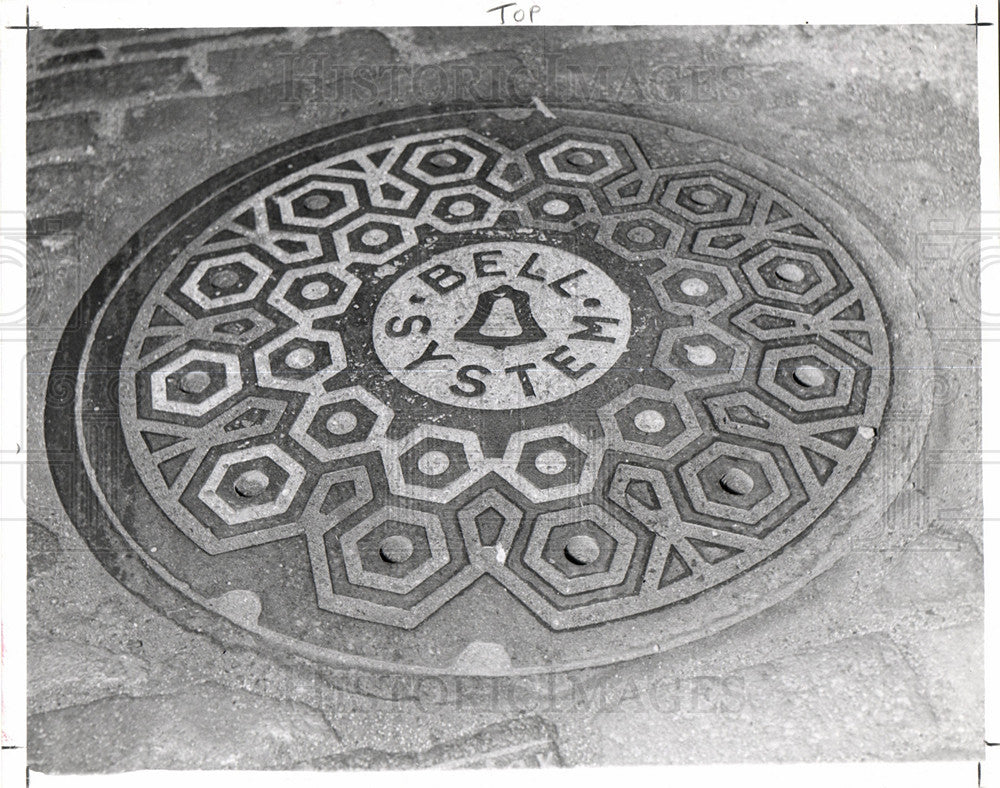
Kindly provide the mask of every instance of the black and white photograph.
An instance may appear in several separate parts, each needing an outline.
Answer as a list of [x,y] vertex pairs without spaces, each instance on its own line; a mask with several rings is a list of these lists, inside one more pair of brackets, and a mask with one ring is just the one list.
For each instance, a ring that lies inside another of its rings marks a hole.
[[[416,6],[372,3],[366,25],[337,26],[339,3],[315,16],[333,26],[243,26],[238,5],[225,3],[227,25],[61,24],[59,14],[5,2],[4,41],[21,41],[17,82],[24,121],[4,120],[7,180],[23,179],[23,212],[2,205],[4,268],[17,269],[1,310],[3,400],[4,592],[4,754],[42,786],[83,774],[142,783],[146,769],[216,776],[220,786],[244,771],[340,774],[478,769],[502,781],[558,779],[629,779],[629,771],[584,773],[572,767],[700,767],[771,764],[900,764],[912,771],[881,784],[1000,786],[987,720],[989,664],[984,541],[1000,516],[992,462],[1000,437],[989,433],[989,352],[1000,320],[986,289],[1000,255],[996,160],[997,8],[958,4],[940,22],[894,23],[815,24],[821,14],[745,24],[705,15],[701,24],[573,21],[572,8],[538,3],[467,3],[450,24],[414,24]],[[13,702],[13,661],[20,660],[21,701]],[[680,785],[666,769],[641,778]]]

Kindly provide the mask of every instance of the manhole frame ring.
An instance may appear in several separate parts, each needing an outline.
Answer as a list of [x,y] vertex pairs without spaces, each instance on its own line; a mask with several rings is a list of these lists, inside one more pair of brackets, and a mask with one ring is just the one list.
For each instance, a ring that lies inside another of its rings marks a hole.
[[[747,154],[737,162],[741,171],[768,184],[777,184],[793,198],[809,194],[808,210],[823,226],[830,226],[851,257],[868,261],[862,269],[882,309],[891,348],[890,389],[878,440],[849,485],[822,515],[790,542],[740,574],[701,592],[697,597],[641,614],[645,620],[664,615],[671,616],[669,634],[661,633],[647,645],[622,653],[556,664],[515,667],[503,672],[511,676],[556,673],[620,663],[660,652],[707,637],[778,604],[845,556],[862,521],[872,521],[872,498],[891,503],[910,474],[922,448],[932,410],[931,386],[900,386],[895,369],[915,369],[932,357],[930,341],[904,270],[862,221],[842,207],[842,200],[777,163],[728,139],[615,103],[586,106],[552,105],[551,110],[598,115],[614,114],[671,128]],[[139,229],[99,271],[73,311],[68,326],[88,326],[87,333],[64,331],[49,371],[49,393],[54,385],[64,390],[66,370],[72,370],[72,398],[62,403],[47,393],[44,411],[44,434],[49,467],[58,494],[75,527],[106,571],[151,606],[188,630],[210,635],[220,643],[264,651],[277,659],[300,658],[335,666],[422,675],[476,675],[476,670],[391,662],[314,646],[270,630],[230,619],[212,608],[211,600],[198,598],[140,548],[123,528],[109,518],[102,496],[93,487],[81,461],[75,421],[68,441],[55,435],[59,412],[77,405],[81,345],[89,345],[91,335],[112,296],[147,251],[187,217],[257,172],[309,148],[379,126],[461,113],[492,113],[496,110],[529,111],[500,103],[442,105],[415,112],[408,108],[370,115],[323,127],[261,151],[225,169],[176,198]],[[756,602],[750,605],[733,603],[746,583]],[[599,625],[603,628],[631,625],[635,615]],[[698,620],[700,609],[713,608],[707,624]],[[720,598],[729,598],[728,611],[719,614]],[[883,517],[886,507],[875,507],[874,520]],[[901,330],[906,315],[917,319]],[[677,626],[676,619],[693,622],[689,627]],[[765,572],[772,581],[761,591]],[[781,570],[770,569],[780,555]],[[73,462],[66,463],[66,450],[72,450]]]

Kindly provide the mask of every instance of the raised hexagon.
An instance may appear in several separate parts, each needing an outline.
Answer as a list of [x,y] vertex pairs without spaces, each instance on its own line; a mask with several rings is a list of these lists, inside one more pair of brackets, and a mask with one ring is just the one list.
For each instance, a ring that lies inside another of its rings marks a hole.
[[523,559],[524,564],[536,573],[561,594],[566,596],[618,585],[624,581],[636,547],[636,535],[598,506],[591,504],[542,513],[535,520]]
[[782,248],[772,247],[746,260],[741,267],[754,289],[763,297],[776,299],[799,305],[809,304],[836,286],[836,281],[822,257],[817,253]]
[[575,483],[579,480],[587,455],[563,436],[554,435],[525,443],[517,465],[518,473],[540,489],[548,489]]
[[635,385],[598,410],[598,415],[610,448],[662,459],[668,458],[701,434],[701,429],[693,410],[687,400],[659,389],[643,385]]
[[323,263],[317,265],[288,271],[282,277],[268,298],[268,303],[301,322],[342,313],[350,303],[360,286],[360,280],[341,266]]
[[439,142],[418,144],[412,151],[403,167],[404,171],[416,178],[433,185],[454,182],[473,178],[482,169],[487,157],[481,152],[459,140],[447,140]]
[[626,259],[637,260],[671,256],[678,249],[684,229],[661,214],[646,210],[630,212],[627,216],[604,221],[598,233],[597,241]]
[[351,387],[315,395],[309,398],[289,430],[290,436],[320,460],[332,460],[347,457],[368,450],[376,439],[383,435],[392,417],[391,410],[361,387]]
[[428,436],[423,438],[399,455],[399,462],[401,473],[406,484],[435,488],[443,488],[469,472],[469,462],[462,443],[441,438]]
[[526,200],[528,211],[533,220],[559,226],[569,226],[590,209],[596,207],[591,199],[585,205],[583,195],[574,192],[548,187],[537,192]]
[[398,441],[387,441],[384,446],[384,460],[390,489],[393,493],[441,503],[449,501],[487,472],[478,438],[473,432],[439,426],[421,425]]
[[696,321],[693,326],[666,329],[663,333],[653,362],[654,366],[679,383],[706,383],[710,378],[712,383],[737,382],[742,378],[749,356],[749,349],[746,344],[706,321]]
[[476,186],[463,186],[431,192],[416,221],[429,223],[437,229],[444,231],[479,229],[494,226],[503,207],[502,202],[495,196]]
[[722,267],[691,261],[672,260],[646,278],[662,307],[666,310],[679,314],[706,317],[712,317],[741,300],[743,294],[729,271]]
[[339,332],[331,331],[297,329],[277,337],[254,353],[254,360],[258,381],[262,386],[281,389],[290,388],[300,391],[321,390],[325,380],[346,368],[346,358]]
[[567,424],[556,424],[515,433],[510,438],[502,461],[495,470],[534,502],[546,501],[577,494],[585,494],[592,489],[603,453],[601,447],[587,439]]
[[180,288],[181,292],[205,310],[217,309],[253,300],[261,290],[271,275],[271,269],[247,251],[241,251],[228,254],[222,254],[200,260]]
[[227,524],[240,524],[281,514],[286,511],[305,477],[305,469],[273,443],[251,447],[221,455],[198,493],[198,498]]
[[381,221],[365,218],[364,220],[345,232],[348,250],[356,253],[381,254],[403,244],[403,233],[397,224],[386,221]]
[[816,344],[809,343],[795,346],[768,349],[763,355],[758,383],[762,389],[775,396],[794,410],[807,412],[846,406],[851,400],[855,377],[855,368]]
[[449,563],[450,557],[444,532],[439,519],[435,515],[411,508],[386,506],[364,519],[340,537],[340,545],[348,578],[352,584],[401,595],[409,593]]
[[518,201],[518,209],[522,216],[522,222],[535,228],[561,230],[571,229],[586,221],[600,218],[601,212],[592,194],[584,187],[564,184],[562,185],[546,185],[538,187]]
[[157,411],[197,417],[203,415],[224,402],[242,389],[242,383],[239,360],[235,354],[219,352],[198,348],[191,348],[158,369],[153,370],[150,375],[151,405]]
[[465,558],[452,552],[444,528],[436,515],[418,510],[411,506],[383,506],[358,524],[348,525],[346,521],[375,498],[370,474],[375,471],[381,476],[381,462],[368,455],[362,464],[325,473],[320,477],[303,513],[306,537],[319,608],[330,612],[404,628],[415,627],[479,575],[479,570],[466,565],[453,572],[443,583],[426,582],[434,573]]
[[539,154],[539,160],[548,177],[558,180],[585,183],[597,183],[622,169],[622,162],[612,146],[587,140],[566,139],[553,147]]
[[659,200],[663,207],[682,216],[693,223],[703,223],[735,220],[740,216],[747,199],[747,193],[712,173],[699,171],[688,174],[668,175],[665,188]]
[[334,182],[316,177],[312,177],[303,184],[285,193],[274,197],[282,221],[286,224],[318,228],[329,227],[358,209],[359,205],[358,197],[354,186],[345,182]]
[[416,244],[418,239],[414,230],[412,219],[398,217],[379,219],[363,216],[334,232],[334,240],[339,261],[345,266],[353,262],[359,262],[371,264],[381,264],[402,253]]
[[754,526],[789,497],[790,492],[774,457],[770,452],[738,444],[721,441],[711,444],[678,468],[678,473],[688,492],[693,510],[719,519]]

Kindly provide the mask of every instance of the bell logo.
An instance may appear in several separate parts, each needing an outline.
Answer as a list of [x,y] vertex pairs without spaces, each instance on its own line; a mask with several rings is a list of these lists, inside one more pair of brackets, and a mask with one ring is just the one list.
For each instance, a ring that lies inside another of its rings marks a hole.
[[546,335],[532,315],[529,294],[508,285],[503,285],[480,294],[474,313],[467,323],[454,334],[456,340],[502,349],[510,346],[534,343],[545,339]]
[[443,403],[468,408],[502,410],[528,407],[562,399],[593,383],[613,368],[627,348],[631,327],[629,299],[607,273],[580,256],[562,249],[531,242],[511,242],[479,243],[446,251],[400,275],[387,289],[376,308],[373,330],[374,348],[386,371],[414,392]]

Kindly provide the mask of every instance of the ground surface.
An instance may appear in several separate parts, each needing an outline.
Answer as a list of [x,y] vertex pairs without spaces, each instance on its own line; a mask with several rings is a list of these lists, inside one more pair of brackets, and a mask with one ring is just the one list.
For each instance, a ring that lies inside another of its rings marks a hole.
[[[623,30],[501,30],[38,32],[29,49],[29,391],[27,416],[34,453],[29,478],[29,761],[40,770],[99,770],[147,767],[310,767],[511,763],[573,764],[758,760],[976,758],[981,740],[981,541],[979,530],[978,257],[974,250],[978,187],[973,34],[968,28]],[[135,230],[181,193],[261,148],[317,127],[376,111],[429,102],[490,100],[529,105],[532,98],[612,101],[726,139],[778,162],[833,194],[872,230],[905,269],[934,342],[925,377],[936,404],[925,449],[911,478],[882,520],[843,560],[786,601],[709,639],[617,668],[543,679],[449,681],[339,673],[217,645],[152,611],[105,573],[70,523],[54,494],[39,436],[46,374],[56,342],[81,291]]]

